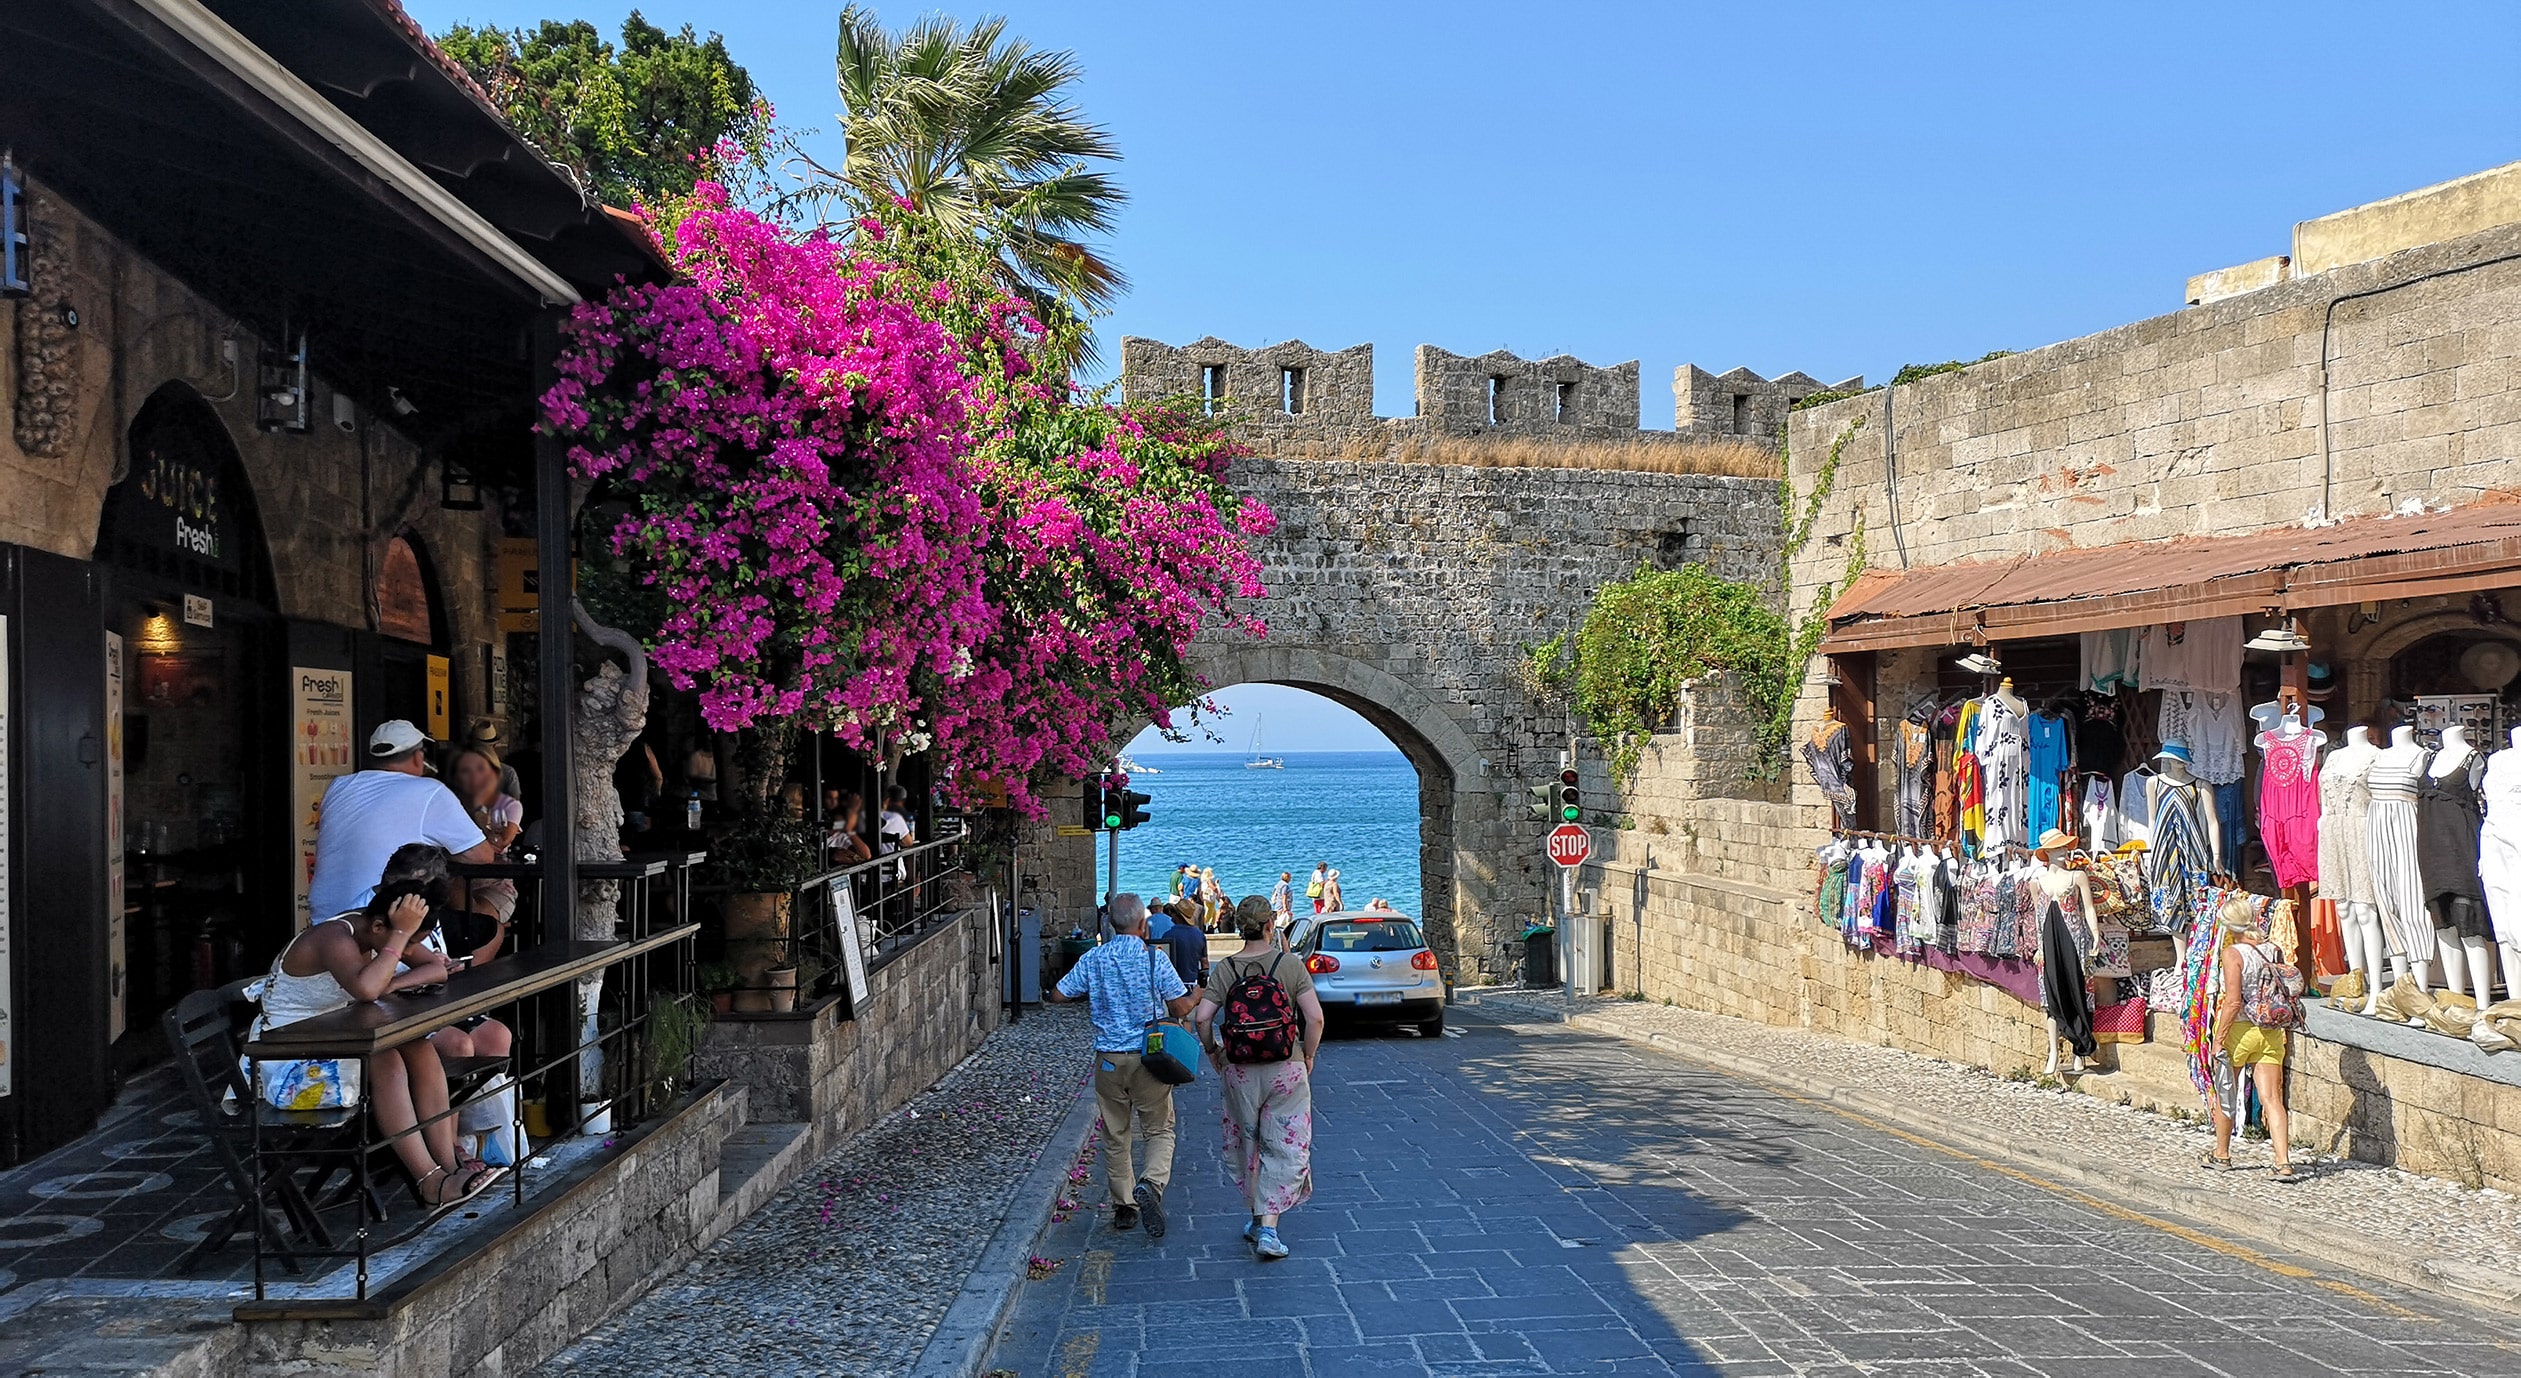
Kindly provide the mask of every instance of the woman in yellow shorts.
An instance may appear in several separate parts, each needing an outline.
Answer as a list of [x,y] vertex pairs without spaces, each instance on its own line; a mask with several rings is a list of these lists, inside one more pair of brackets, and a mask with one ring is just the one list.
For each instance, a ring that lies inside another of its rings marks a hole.
[[2216,1081],[2219,1094],[2213,1098],[2214,1147],[2201,1161],[2211,1170],[2228,1170],[2235,1166],[2230,1155],[2231,1140],[2242,1105],[2240,1078],[2247,1078],[2256,1085],[2275,1157],[2270,1178],[2283,1184],[2299,1180],[2289,1162],[2289,1117],[2284,1097],[2288,1029],[2257,1024],[2241,1017],[2244,987],[2261,963],[2282,961],[2281,951],[2263,940],[2255,907],[2246,900],[2228,903],[2218,916],[2218,925],[2228,945],[2219,956],[2220,993],[2215,1008],[2215,1045],[2218,1063]]

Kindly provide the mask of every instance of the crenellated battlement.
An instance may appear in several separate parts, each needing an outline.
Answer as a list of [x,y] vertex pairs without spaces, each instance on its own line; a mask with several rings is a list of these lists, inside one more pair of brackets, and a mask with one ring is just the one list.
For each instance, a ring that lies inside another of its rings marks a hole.
[[[1600,367],[1565,354],[1532,361],[1503,350],[1468,357],[1422,343],[1414,353],[1416,415],[1384,418],[1374,414],[1373,348],[1369,343],[1329,352],[1295,340],[1249,350],[1210,336],[1180,347],[1139,336],[1122,341],[1122,389],[1128,399],[1185,398],[1241,422],[1247,439],[1265,448],[1281,442],[1359,442],[1401,444],[1414,439],[1497,437],[1531,440],[1731,442],[1774,450],[1791,403],[1826,386],[1800,371],[1769,380],[1742,367],[1718,376],[1684,364],[1674,374],[1675,432],[1641,430],[1639,361]],[[1861,390],[1859,378],[1835,385],[1835,390]]]

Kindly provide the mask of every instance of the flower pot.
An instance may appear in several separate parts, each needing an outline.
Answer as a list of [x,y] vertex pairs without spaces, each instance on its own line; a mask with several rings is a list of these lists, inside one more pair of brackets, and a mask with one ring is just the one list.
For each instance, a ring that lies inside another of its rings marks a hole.
[[710,993],[710,1000],[713,1013],[719,1016],[733,1012],[735,994],[734,990],[719,990]]
[[769,1012],[781,1013],[792,1012],[796,1005],[798,973],[796,967],[783,965],[771,968],[766,974],[768,985],[766,994]]

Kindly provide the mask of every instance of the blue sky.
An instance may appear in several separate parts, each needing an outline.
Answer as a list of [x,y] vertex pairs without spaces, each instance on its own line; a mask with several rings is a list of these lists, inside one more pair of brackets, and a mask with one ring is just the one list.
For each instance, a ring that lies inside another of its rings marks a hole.
[[[1103,328],[1110,359],[1120,336],[1376,346],[1379,410],[1408,414],[1414,346],[1642,362],[1645,426],[1670,426],[1669,376],[1677,364],[1883,379],[1900,365],[2033,347],[2177,308],[2188,275],[2286,251],[2293,222],[2521,157],[2521,4],[2039,5],[1325,3],[1133,4],[1021,1],[951,11],[1000,13],[1038,46],[1076,49],[1087,73],[1075,96],[1118,140],[1131,199],[1109,249],[1136,284]],[[640,6],[652,21],[722,32],[792,127],[820,127],[822,154],[834,155],[833,3],[663,1]],[[581,0],[406,0],[425,26],[583,16],[612,31],[630,6]],[[1313,746],[1293,705],[1272,745]],[[885,4],[877,13],[898,26],[926,10]]]

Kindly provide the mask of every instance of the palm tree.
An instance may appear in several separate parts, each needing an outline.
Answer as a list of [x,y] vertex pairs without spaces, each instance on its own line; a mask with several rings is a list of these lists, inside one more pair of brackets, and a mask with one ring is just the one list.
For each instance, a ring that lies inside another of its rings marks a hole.
[[981,18],[966,32],[952,19],[933,15],[896,36],[852,2],[840,14],[837,68],[846,151],[840,177],[859,197],[893,200],[942,231],[989,245],[1004,288],[1065,316],[1097,312],[1128,284],[1124,275],[1081,237],[1107,234],[1125,195],[1111,178],[1088,164],[1120,156],[1103,128],[1086,122],[1061,92],[1082,73],[1073,52],[1042,52],[1007,34],[1004,18]]

